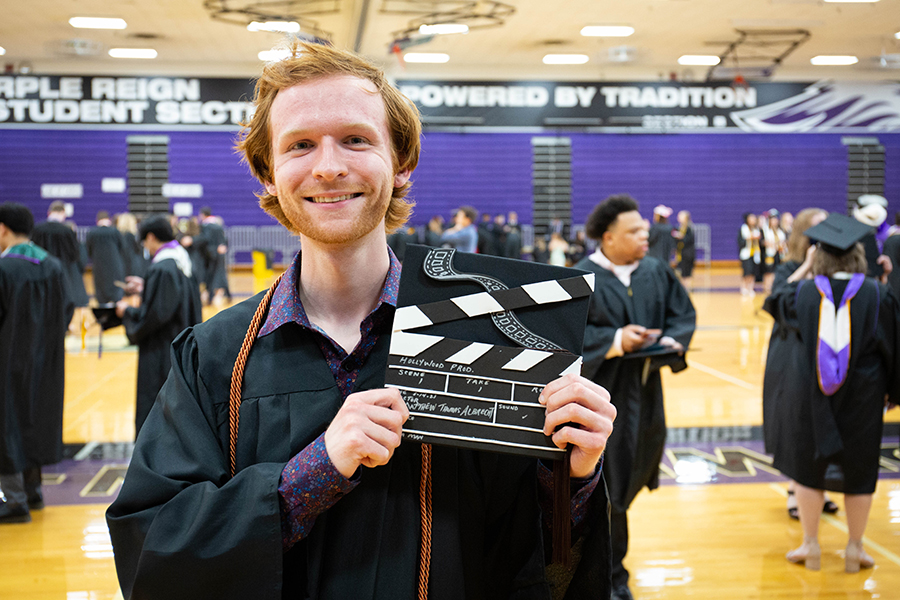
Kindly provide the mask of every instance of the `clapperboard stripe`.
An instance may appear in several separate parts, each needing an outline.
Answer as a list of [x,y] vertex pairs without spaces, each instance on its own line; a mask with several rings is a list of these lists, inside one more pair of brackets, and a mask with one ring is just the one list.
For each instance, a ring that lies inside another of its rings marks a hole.
[[465,318],[564,301],[590,295],[594,287],[594,273],[560,280],[551,280],[528,284],[513,289],[484,292],[457,297],[447,300],[398,308],[395,314],[393,331],[402,331]]
[[406,358],[398,362],[401,366],[413,368],[417,366],[424,368],[446,362],[470,366],[471,370],[450,372],[459,375],[486,373],[510,372],[510,377],[517,381],[538,384],[544,384],[570,372],[580,372],[582,358],[568,353],[549,352],[463,341],[450,338],[399,331],[392,335],[390,354]]

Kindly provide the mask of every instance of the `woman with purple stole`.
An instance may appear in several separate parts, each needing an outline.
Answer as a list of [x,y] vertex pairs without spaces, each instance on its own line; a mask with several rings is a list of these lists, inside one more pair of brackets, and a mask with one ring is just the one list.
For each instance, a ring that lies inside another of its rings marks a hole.
[[823,222],[807,230],[806,235],[817,243],[789,281],[767,299],[765,308],[777,319],[798,331],[805,356],[796,381],[809,383],[805,393],[795,394],[782,423],[796,442],[774,455],[774,466],[797,483],[796,490],[804,542],[785,556],[789,562],[804,563],[807,569],[818,570],[822,561],[818,540],[818,527],[826,490],[844,493],[849,538],[845,556],[845,570],[852,573],[873,566],[874,560],[861,547],[878,475],[884,409],[900,403],[900,304],[886,286],[865,275],[867,266],[862,248],[857,242],[869,232],[868,227],[844,215],[832,214]]

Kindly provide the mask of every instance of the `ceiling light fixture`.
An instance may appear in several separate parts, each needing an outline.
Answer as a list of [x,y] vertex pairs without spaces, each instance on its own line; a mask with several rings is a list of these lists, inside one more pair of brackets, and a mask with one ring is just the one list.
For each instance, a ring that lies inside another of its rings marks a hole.
[[581,54],[548,54],[543,57],[543,63],[550,65],[567,65],[584,64],[588,62],[589,58],[587,55]]
[[858,59],[856,56],[844,55],[820,55],[812,58],[809,62],[813,65],[820,66],[846,66],[858,63]]
[[287,33],[297,33],[302,29],[299,23],[295,21],[271,21],[261,22],[253,21],[247,25],[247,31],[256,32],[262,31],[266,32]]
[[1,47],[0,48],[0,55],[5,55],[6,53],[6,52],[5,48]]
[[689,66],[714,66],[720,63],[720,57],[713,55],[684,55],[678,58],[678,64]]
[[469,29],[468,25],[463,24],[445,23],[441,23],[437,24],[424,24],[419,27],[419,33],[425,35],[459,34],[463,34],[468,33]]
[[69,24],[76,28],[99,29],[126,29],[127,24],[122,18],[106,18],[84,17],[74,17],[69,19]]
[[900,31],[899,31],[894,34],[895,39],[900,39]]
[[117,58],[140,59],[153,59],[157,57],[157,51],[154,49],[126,48],[111,48],[108,53],[110,57]]
[[266,62],[277,62],[285,59],[291,57],[291,51],[286,49],[273,49],[259,52],[258,55],[259,60]]
[[442,53],[407,53],[403,55],[404,61],[408,63],[425,63],[434,64],[447,63],[450,58],[448,54]]
[[581,29],[581,35],[588,37],[626,37],[630,36],[634,33],[635,29],[629,26],[599,26],[586,26]]

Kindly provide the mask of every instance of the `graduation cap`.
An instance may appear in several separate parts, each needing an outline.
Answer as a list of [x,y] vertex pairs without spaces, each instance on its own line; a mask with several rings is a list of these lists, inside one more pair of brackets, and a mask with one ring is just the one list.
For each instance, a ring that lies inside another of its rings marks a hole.
[[92,313],[103,331],[113,328],[122,324],[122,320],[116,314],[116,307],[115,303],[108,303],[96,307],[92,307]]
[[831,213],[824,221],[806,230],[804,234],[813,241],[818,243],[822,249],[831,254],[838,256],[846,254],[861,240],[872,231],[871,227],[852,218],[838,213]]
[[98,358],[102,357],[102,332],[117,326],[122,325],[122,320],[116,315],[116,303],[108,303],[91,308],[92,312],[96,320],[101,327],[101,331],[98,337]]

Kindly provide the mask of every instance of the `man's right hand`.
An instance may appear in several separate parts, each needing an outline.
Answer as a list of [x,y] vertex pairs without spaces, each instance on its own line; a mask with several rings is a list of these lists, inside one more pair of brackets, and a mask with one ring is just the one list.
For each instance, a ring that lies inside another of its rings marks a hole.
[[344,477],[351,478],[359,466],[373,467],[386,464],[391,458],[394,451],[400,444],[402,427],[409,416],[409,412],[398,390],[393,388],[382,388],[355,393],[348,396],[325,433],[324,440],[329,457],[336,468]]
[[661,334],[659,329],[649,329],[640,325],[634,324],[629,324],[622,327],[622,349],[626,354],[640,350],[650,336]]

